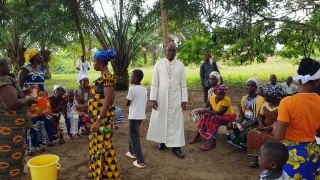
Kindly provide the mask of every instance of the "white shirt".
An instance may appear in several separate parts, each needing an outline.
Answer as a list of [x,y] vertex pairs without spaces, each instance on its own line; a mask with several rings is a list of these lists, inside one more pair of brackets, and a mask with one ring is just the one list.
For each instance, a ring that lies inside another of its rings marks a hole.
[[80,69],[80,73],[78,74],[88,74],[89,65],[87,61],[83,62],[81,62],[77,65],[78,66],[76,67]]
[[290,94],[291,95],[297,92],[298,88],[297,86],[291,83],[289,87],[286,82],[282,83],[281,85],[286,94]]
[[136,85],[129,88],[128,94],[126,98],[131,101],[131,102],[129,106],[129,112],[128,119],[130,119],[141,120],[146,119],[146,113],[147,95],[148,91],[144,86],[140,85]]

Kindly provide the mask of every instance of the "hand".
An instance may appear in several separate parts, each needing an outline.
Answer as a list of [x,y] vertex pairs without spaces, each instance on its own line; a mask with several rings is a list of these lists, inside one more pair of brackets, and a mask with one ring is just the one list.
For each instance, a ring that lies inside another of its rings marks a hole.
[[181,105],[182,109],[185,110],[186,110],[186,102],[182,102]]
[[93,124],[92,132],[98,132],[99,129],[101,125],[100,119],[96,119],[98,120]]
[[38,104],[37,98],[35,97],[31,97],[27,99],[27,103],[30,104]]
[[275,123],[274,123],[271,125],[272,127],[271,135],[274,136],[275,136],[274,133],[276,129],[277,123],[276,121]]
[[157,102],[158,101],[153,101],[153,109],[156,110],[157,110],[158,105]]
[[265,125],[264,127],[263,123],[259,123],[258,129],[263,131],[264,129],[265,131]]
[[202,91],[205,91],[207,89],[204,87],[202,87]]
[[272,132],[273,128],[272,125],[266,127],[265,126],[264,131],[268,132]]

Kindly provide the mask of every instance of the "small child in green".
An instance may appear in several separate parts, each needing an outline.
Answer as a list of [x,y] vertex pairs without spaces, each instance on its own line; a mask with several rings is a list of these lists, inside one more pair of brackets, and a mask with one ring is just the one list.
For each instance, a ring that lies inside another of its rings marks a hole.
[[129,106],[129,112],[128,116],[129,122],[129,150],[126,154],[129,158],[136,159],[138,159],[137,160],[133,162],[133,165],[139,168],[143,168],[146,167],[144,159],[142,153],[140,141],[140,134],[139,130],[141,123],[146,117],[146,113],[147,95],[148,92],[146,88],[140,84],[142,79],[143,79],[143,72],[140,70],[133,70],[131,76],[130,83],[135,85],[131,87],[130,86],[129,91],[127,97],[126,96],[127,100],[126,106]]

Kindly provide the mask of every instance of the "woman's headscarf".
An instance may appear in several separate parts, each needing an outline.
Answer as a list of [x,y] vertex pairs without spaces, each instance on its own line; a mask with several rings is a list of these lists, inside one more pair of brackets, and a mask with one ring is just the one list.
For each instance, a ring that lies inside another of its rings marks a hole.
[[265,86],[263,87],[263,91],[268,95],[273,98],[280,99],[284,98],[286,96],[284,91],[282,87],[275,85],[268,85],[270,86]]
[[86,78],[88,79],[88,75],[84,74],[80,74],[77,78],[77,82],[80,83],[81,81],[82,80]]
[[62,88],[62,89],[66,90],[65,86],[63,85],[54,85],[53,91],[55,92],[58,88]]
[[258,78],[254,77],[251,78],[250,78],[246,81],[246,85],[249,81],[251,81],[255,83],[258,88],[260,84],[260,80]]
[[221,78],[221,75],[218,73],[220,72],[214,71],[213,70],[210,74],[210,77],[215,77],[219,82]]
[[116,58],[116,51],[112,48],[111,48],[107,50],[100,50],[95,53],[94,58],[99,61],[108,62],[111,60]]
[[226,93],[227,91],[227,87],[223,85],[219,85],[221,86],[216,86],[213,91],[214,91],[215,94],[222,93]]
[[24,53],[25,62],[29,63],[32,58],[39,52],[36,48],[31,48],[33,49],[30,49]]

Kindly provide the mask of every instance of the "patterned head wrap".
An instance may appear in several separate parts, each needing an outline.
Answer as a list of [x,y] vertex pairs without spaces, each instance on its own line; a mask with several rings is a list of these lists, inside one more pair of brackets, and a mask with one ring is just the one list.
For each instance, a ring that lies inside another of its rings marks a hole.
[[227,87],[223,85],[219,85],[221,86],[216,86],[213,91],[214,91],[215,94],[222,93],[226,93],[227,91]]
[[82,74],[78,76],[77,81],[78,83],[82,82],[80,81],[86,78],[88,79],[88,75],[84,74]]
[[263,87],[263,91],[269,96],[276,99],[281,99],[285,97],[286,96],[284,91],[282,87],[275,85],[271,85],[269,86],[265,86]]
[[95,53],[94,58],[95,59],[99,61],[108,62],[111,60],[116,58],[116,51],[112,48],[111,48],[107,50],[100,50]]
[[25,60],[28,64],[32,58],[38,53],[40,52],[35,48],[31,48],[33,49],[30,49],[24,53]]
[[59,88],[63,88],[62,89],[66,90],[65,86],[63,85],[54,85],[53,91],[55,91]]
[[213,71],[210,73],[210,77],[214,76],[212,77],[215,77],[219,82],[221,78],[221,75],[218,73],[220,72],[214,71]]
[[258,78],[254,77],[253,78],[249,78],[246,82],[246,84],[250,81],[254,82],[258,88],[260,84],[260,80]]

